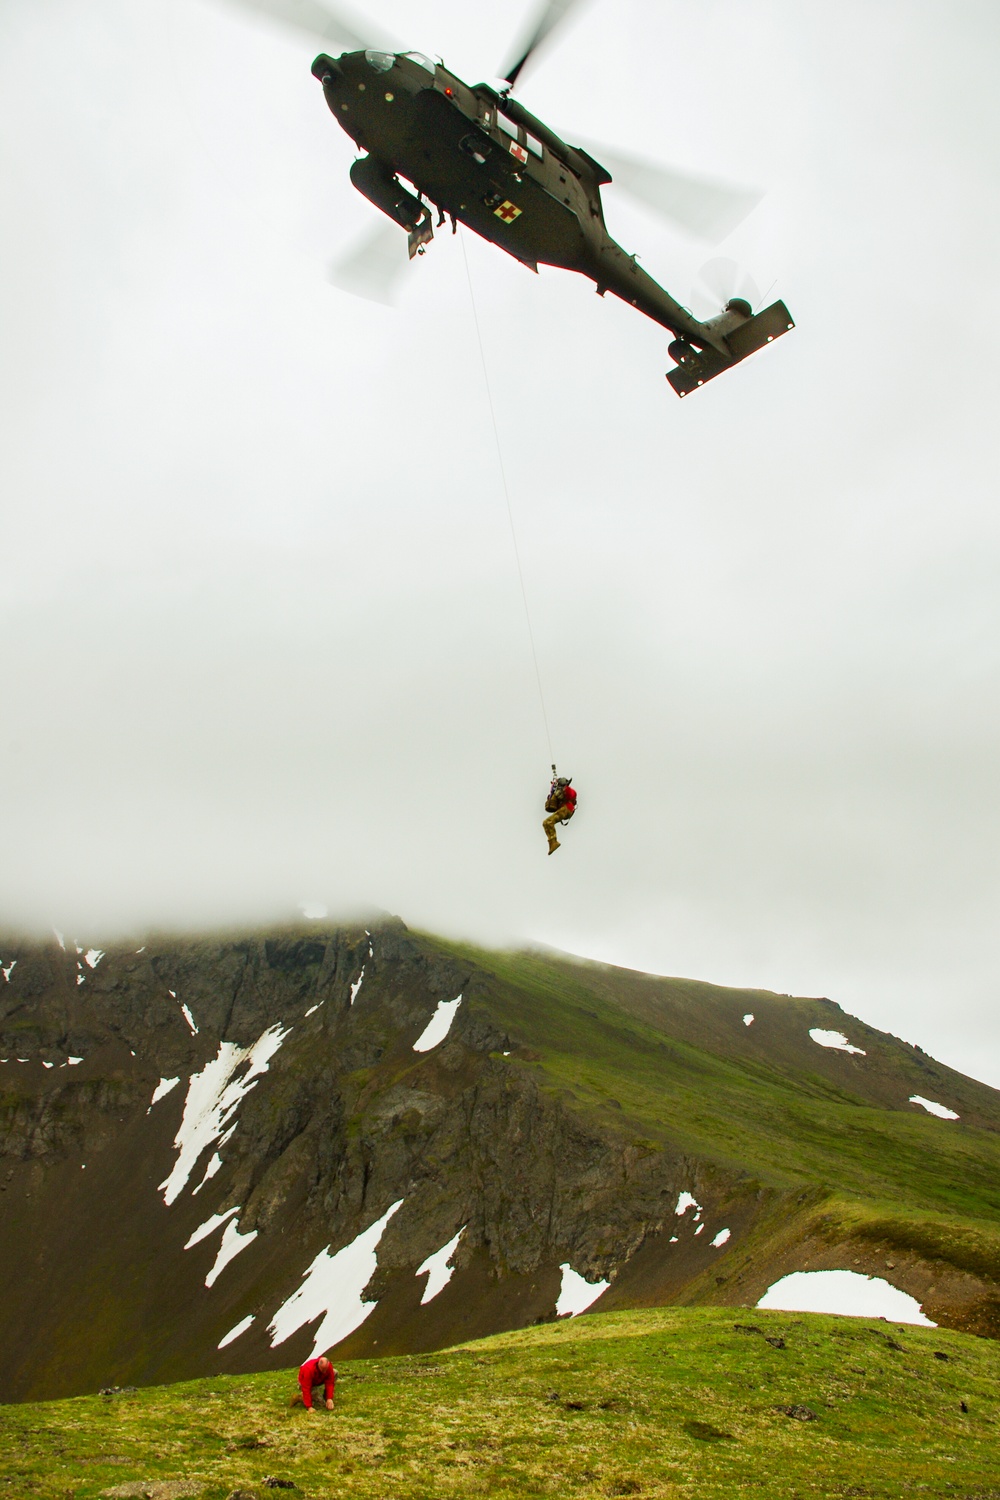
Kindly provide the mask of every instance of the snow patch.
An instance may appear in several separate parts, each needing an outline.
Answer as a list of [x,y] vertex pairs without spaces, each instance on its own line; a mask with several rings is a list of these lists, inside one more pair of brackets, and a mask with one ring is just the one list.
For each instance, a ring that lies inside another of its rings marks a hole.
[[867,1055],[864,1049],[851,1045],[843,1034],[837,1031],[827,1030],[820,1028],[810,1028],[809,1033],[810,1038],[819,1045],[826,1048],[830,1048],[864,1056]]
[[731,1236],[731,1232],[729,1228],[724,1228],[718,1232],[710,1243],[712,1248],[719,1248],[728,1242]]
[[307,1017],[314,1013],[319,1007],[322,1002],[318,1002],[306,1010],[303,1016]]
[[314,1336],[312,1357],[335,1345],[363,1324],[377,1304],[362,1301],[363,1291],[377,1267],[377,1247],[389,1220],[402,1205],[402,1199],[392,1204],[385,1214],[347,1246],[331,1256],[328,1247],[319,1253],[307,1269],[301,1286],[278,1308],[268,1328],[272,1348],[284,1342],[302,1327],[322,1316],[322,1321]]
[[192,1013],[186,1004],[181,1004],[182,1013],[190,1028],[192,1034],[198,1034],[199,1029],[194,1020]]
[[877,1318],[929,1327],[938,1326],[927,1318],[916,1300],[883,1279],[845,1270],[790,1273],[772,1285],[756,1305],[760,1308],[801,1312],[830,1313],[845,1316]]
[[560,1316],[566,1314],[577,1315],[585,1311],[611,1284],[607,1280],[591,1283],[572,1269],[569,1263],[563,1263],[560,1267],[562,1274],[561,1288],[556,1304],[556,1313]]
[[446,1264],[454,1254],[465,1225],[438,1251],[433,1253],[417,1268],[416,1275],[428,1273],[428,1279],[421,1297],[421,1305],[428,1303],[449,1283],[455,1269]]
[[139,949],[135,951],[137,955],[141,954],[145,951],[146,945],[144,945]]
[[47,1061],[43,1061],[43,1067],[47,1069],[52,1069],[55,1065],[51,1062]]
[[[170,1206],[183,1190],[204,1150],[214,1142],[224,1145],[236,1127],[234,1116],[242,1099],[268,1069],[270,1061],[290,1031],[277,1023],[264,1031],[251,1048],[242,1048],[232,1042],[220,1041],[217,1055],[202,1070],[191,1075],[182,1120],[174,1141],[179,1156],[170,1174],[160,1185],[166,1205]],[[239,1077],[234,1076],[245,1064],[247,1070]]]
[[193,1232],[183,1247],[186,1251],[202,1241],[234,1215],[239,1214],[240,1208],[238,1204],[222,1214],[213,1214]]
[[255,1315],[248,1315],[242,1319],[224,1336],[217,1346],[220,1350],[236,1340],[252,1325],[255,1320]]
[[253,1230],[246,1234],[240,1234],[235,1219],[226,1226],[216,1259],[205,1279],[205,1287],[211,1288],[225,1267],[232,1260],[257,1237],[259,1231]]
[[702,1223],[697,1226],[694,1232],[695,1236],[699,1235],[703,1232],[705,1225]]
[[461,993],[455,1000],[447,1002],[440,1001],[430,1021],[413,1046],[413,1050],[420,1052],[427,1052],[444,1040],[448,1033],[462,1000]]
[[360,991],[365,974],[365,965],[363,965],[359,977],[356,982],[353,982],[350,987],[350,1004],[353,1006]]
[[678,1217],[684,1215],[689,1207],[694,1207],[697,1211],[697,1215],[702,1212],[701,1206],[690,1193],[685,1191],[680,1193],[675,1209],[675,1213]]
[[52,929],[59,945],[62,950],[65,951],[65,947],[64,934],[53,927]]
[[221,1214],[214,1214],[193,1232],[184,1246],[186,1251],[206,1238],[222,1224],[226,1225],[214,1264],[205,1279],[205,1285],[210,1288],[228,1263],[257,1237],[258,1231],[254,1230],[244,1235],[240,1234],[234,1216],[241,1212],[238,1205]]
[[744,1025],[748,1027],[753,1024],[755,1017],[752,1013],[746,1013],[742,1019]]
[[959,1114],[936,1102],[917,1095],[909,1097],[909,1102],[919,1105],[928,1112],[943,1119],[956,1120],[960,1118]]
[[85,1060],[81,1057],[75,1057],[71,1056],[67,1058],[67,1063],[62,1066],[76,1066],[81,1064]]
[[678,1242],[678,1236],[671,1236],[669,1243],[673,1244]]
[[196,1188],[193,1189],[192,1196],[195,1196],[206,1184],[210,1180],[216,1175],[221,1168],[223,1164],[221,1157],[217,1150],[210,1159],[207,1165],[201,1181]]
[[12,972],[17,963],[17,959],[14,959],[9,966],[0,968],[0,972],[2,972],[5,982],[9,983]]
[[82,973],[78,973],[76,977],[76,982],[78,986],[82,985],[85,981],[85,977]]
[[92,948],[85,953],[85,961],[91,969],[96,969],[100,961],[105,955],[105,951]]
[[161,1099],[165,1097],[179,1084],[180,1080],[179,1075],[178,1077],[170,1078],[161,1077],[159,1082],[154,1091],[152,1096],[150,1105],[146,1112],[147,1114],[151,1112],[152,1107]]

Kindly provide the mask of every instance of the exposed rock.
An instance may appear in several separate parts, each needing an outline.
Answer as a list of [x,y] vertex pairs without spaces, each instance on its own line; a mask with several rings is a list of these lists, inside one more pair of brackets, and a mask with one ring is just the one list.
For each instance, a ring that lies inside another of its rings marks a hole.
[[818,1419],[816,1413],[806,1406],[799,1404],[789,1406],[778,1406],[777,1410],[788,1417],[800,1421],[810,1421]]

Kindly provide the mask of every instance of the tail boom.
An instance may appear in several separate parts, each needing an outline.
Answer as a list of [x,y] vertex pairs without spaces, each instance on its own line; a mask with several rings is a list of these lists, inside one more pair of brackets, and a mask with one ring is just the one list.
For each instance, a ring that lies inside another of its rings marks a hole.
[[679,303],[614,242],[605,238],[594,261],[580,268],[596,281],[599,294],[609,291],[676,335],[668,350],[676,365],[665,377],[679,396],[684,397],[794,327],[786,305],[779,300],[755,315],[745,300],[733,297],[719,315],[703,323]]

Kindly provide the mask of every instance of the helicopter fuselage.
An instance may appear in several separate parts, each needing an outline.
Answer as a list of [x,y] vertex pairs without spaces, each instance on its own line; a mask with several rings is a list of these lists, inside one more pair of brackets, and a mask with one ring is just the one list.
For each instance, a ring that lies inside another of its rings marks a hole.
[[[418,54],[392,54],[370,51],[346,53],[336,60],[321,53],[311,69],[323,85],[327,105],[344,130],[368,156],[352,167],[352,179],[362,192],[410,232],[411,255],[432,237],[430,204],[535,270],[540,263],[579,273],[593,280],[599,293],[611,292],[678,336],[670,354],[681,364],[702,365],[707,379],[751,350],[736,354],[726,337],[752,320],[749,305],[736,299],[716,318],[702,323],[680,305],[613,240],[606,229],[600,190],[611,175],[580,148],[571,147],[515,100],[483,83],[470,87],[444,67]],[[414,185],[416,199],[401,188],[399,177]]]

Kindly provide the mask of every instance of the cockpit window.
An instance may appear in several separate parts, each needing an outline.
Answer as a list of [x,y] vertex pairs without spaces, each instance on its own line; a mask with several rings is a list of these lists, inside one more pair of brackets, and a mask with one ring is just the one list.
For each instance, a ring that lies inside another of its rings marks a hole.
[[497,115],[497,123],[501,130],[502,130],[516,140],[518,137],[518,126],[504,114],[498,110]]
[[369,49],[364,52],[366,60],[377,72],[388,72],[393,67],[395,59],[393,54]]
[[436,67],[432,60],[423,54],[418,52],[410,51],[401,55],[412,61],[424,69],[433,77],[436,72]]

